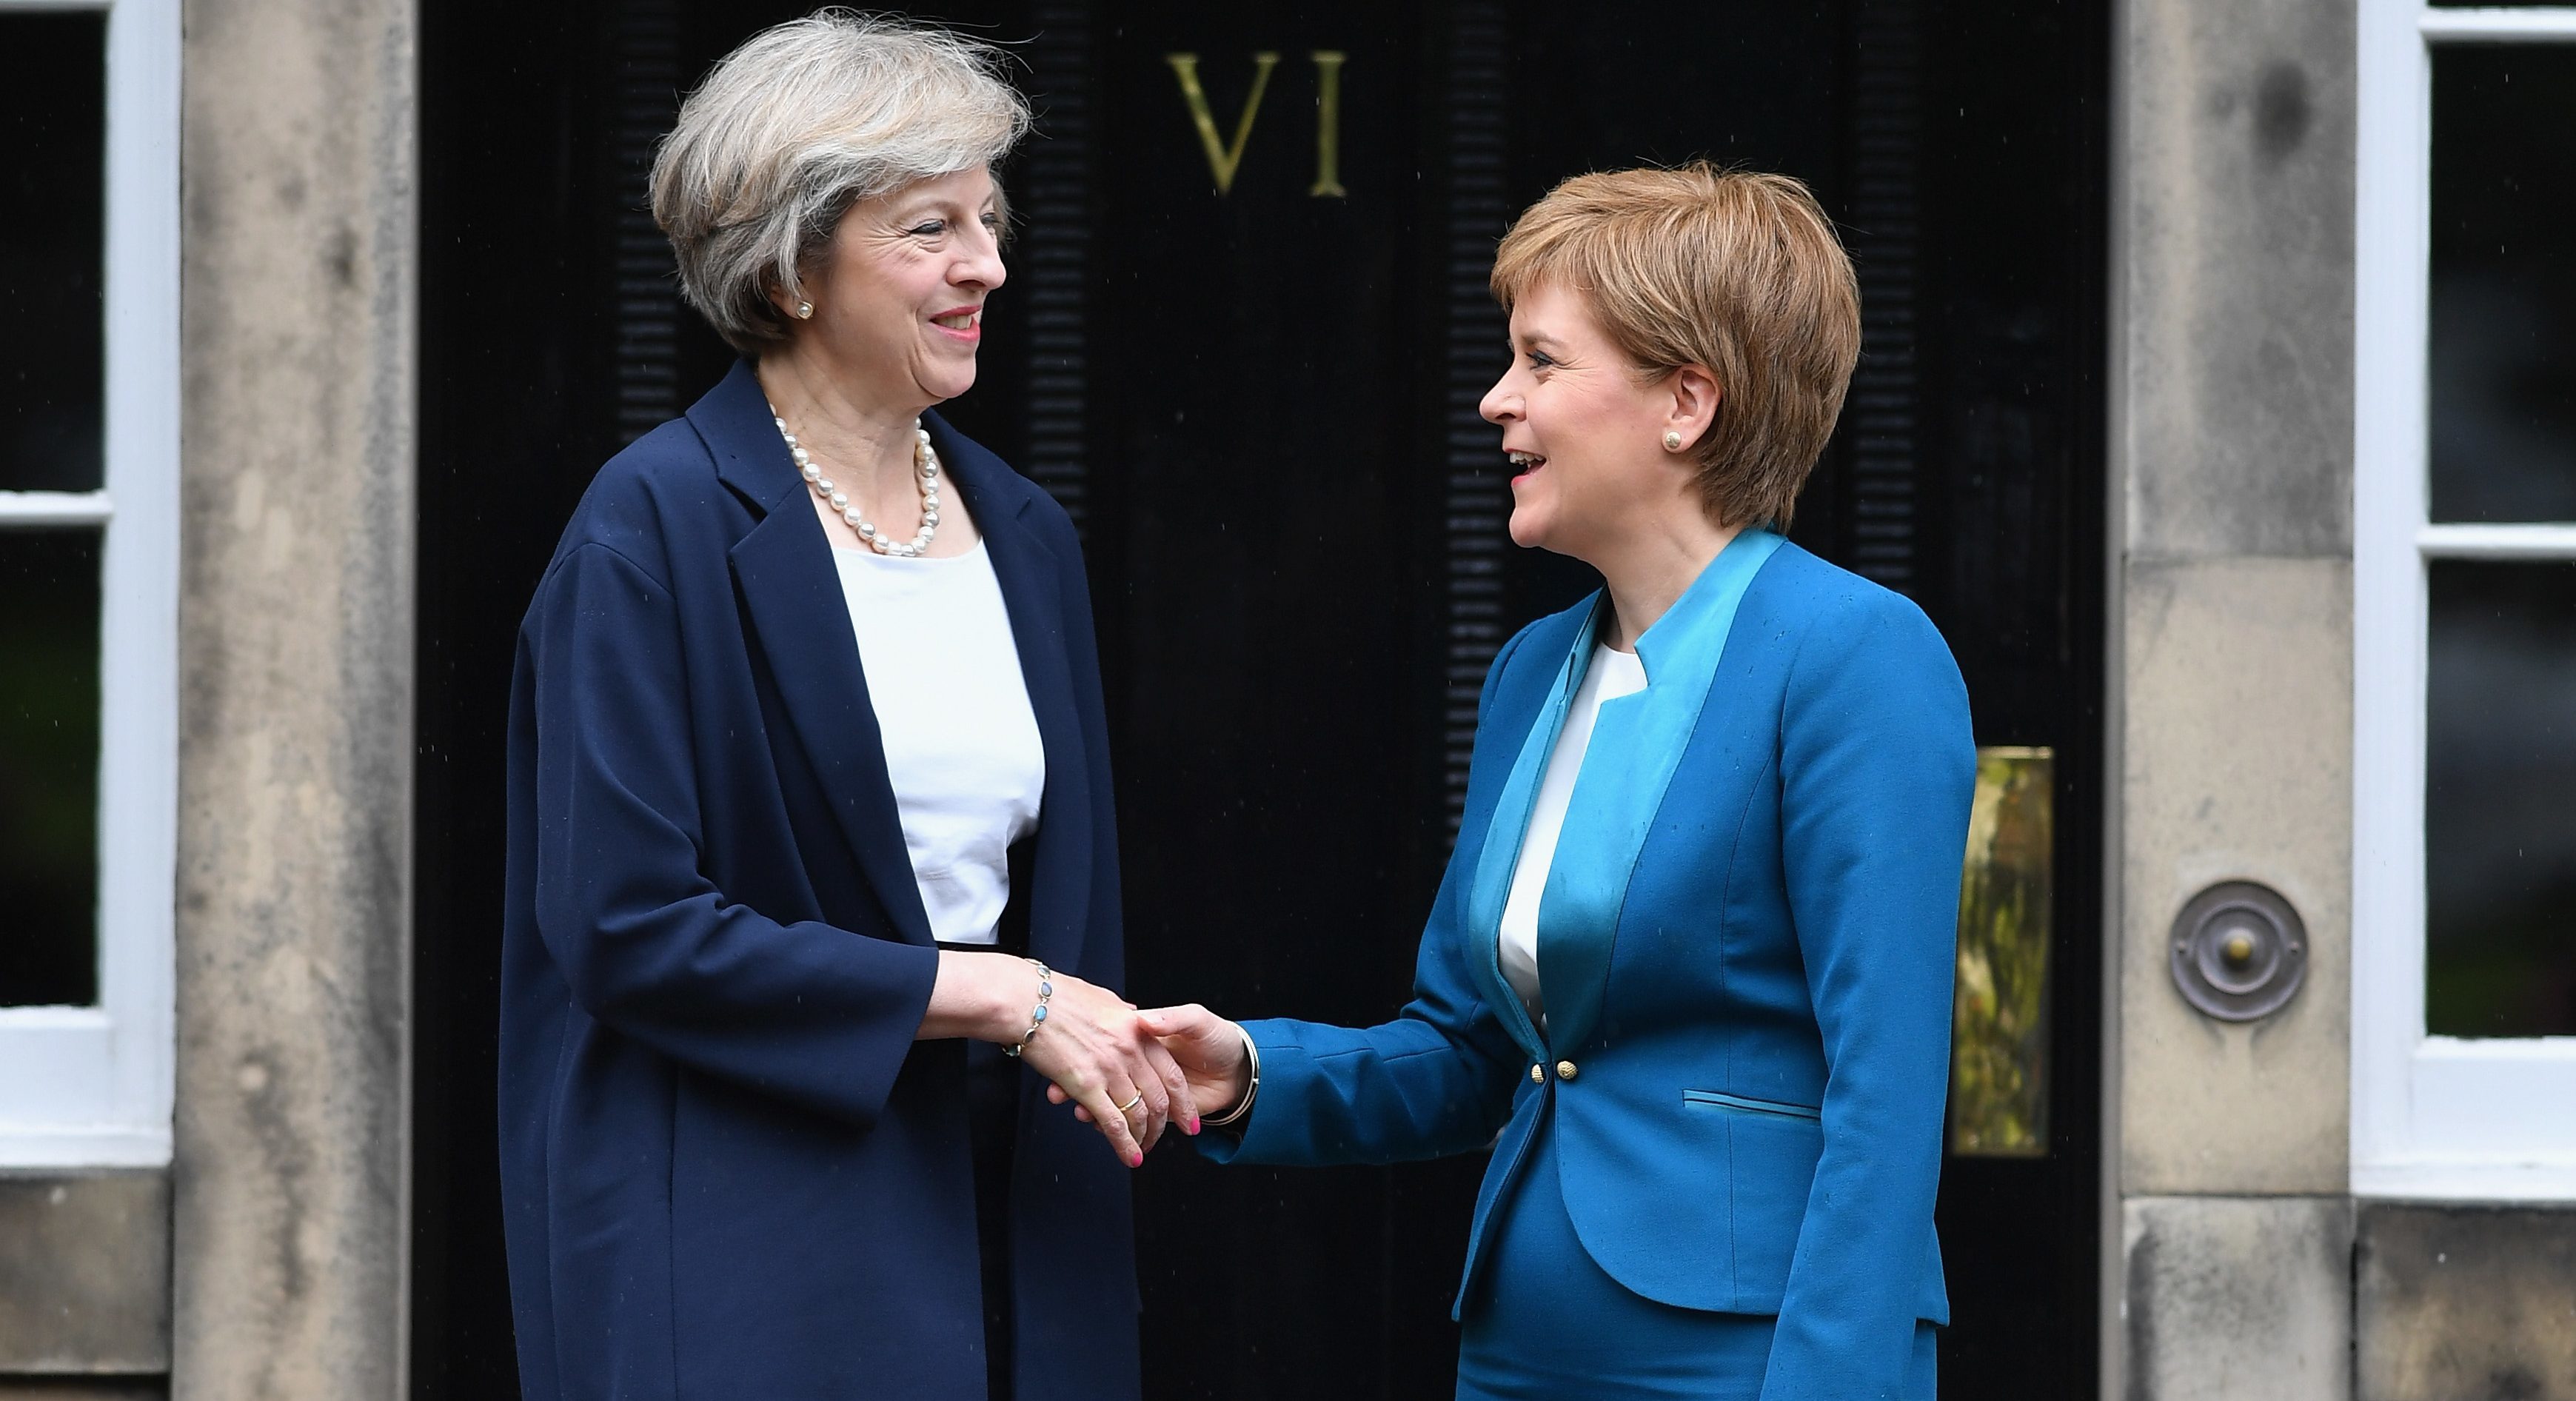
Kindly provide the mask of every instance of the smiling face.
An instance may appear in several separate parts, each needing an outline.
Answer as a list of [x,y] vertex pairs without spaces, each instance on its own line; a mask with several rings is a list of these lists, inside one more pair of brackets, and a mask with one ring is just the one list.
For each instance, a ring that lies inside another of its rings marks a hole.
[[[1572,556],[1600,567],[1624,545],[1655,533],[1659,518],[1669,523],[1677,510],[1696,517],[1701,509],[1688,450],[1705,431],[1715,409],[1715,391],[1704,372],[1686,370],[1648,380],[1603,331],[1581,295],[1543,279],[1516,300],[1509,325],[1514,361],[1481,402],[1480,413],[1504,429],[1502,447],[1512,460],[1514,508],[1508,526],[1514,543]],[[1678,433],[1679,449],[1666,447],[1667,432]]]
[[[814,307],[810,320],[795,321],[798,352],[819,356],[851,390],[907,413],[959,396],[974,384],[984,300],[1007,276],[999,255],[1000,196],[988,170],[981,167],[919,181],[850,206],[818,264],[803,277],[803,295]],[[793,317],[796,298],[781,297],[781,306]]]

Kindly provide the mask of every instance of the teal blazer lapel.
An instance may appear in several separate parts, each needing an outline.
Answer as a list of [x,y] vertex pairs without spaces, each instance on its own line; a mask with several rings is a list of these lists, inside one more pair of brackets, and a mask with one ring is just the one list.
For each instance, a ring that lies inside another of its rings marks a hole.
[[[1784,541],[1768,530],[1742,531],[1635,645],[1648,682],[1646,691],[1604,702],[1599,709],[1540,901],[1537,954],[1549,1019],[1549,1040],[1563,1048],[1586,1045],[1596,1029],[1610,972],[1618,922],[1638,857],[1706,704],[1742,598],[1754,577]],[[1570,667],[1578,685],[1594,631],[1588,627]]]
[[1504,1024],[1534,1059],[1545,1059],[1546,1043],[1499,967],[1499,923],[1505,907],[1541,779],[1596,641],[1602,604],[1597,599],[1557,663],[1549,689],[1531,719],[1483,835],[1468,896],[1465,925],[1472,948],[1470,962],[1483,996],[1501,1011]]

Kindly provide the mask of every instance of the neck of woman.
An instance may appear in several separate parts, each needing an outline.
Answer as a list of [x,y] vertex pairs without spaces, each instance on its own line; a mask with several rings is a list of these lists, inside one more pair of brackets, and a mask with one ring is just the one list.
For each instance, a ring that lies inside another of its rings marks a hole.
[[762,356],[755,371],[772,408],[814,460],[872,519],[897,514],[889,508],[912,500],[917,493],[914,452],[916,419],[928,405],[892,402],[855,389],[849,376],[836,375],[793,347]]
[[1647,514],[1588,561],[1602,574],[1612,611],[1601,632],[1600,641],[1620,651],[1635,651],[1636,639],[1660,619],[1743,528],[1719,525],[1701,508],[1695,494]]

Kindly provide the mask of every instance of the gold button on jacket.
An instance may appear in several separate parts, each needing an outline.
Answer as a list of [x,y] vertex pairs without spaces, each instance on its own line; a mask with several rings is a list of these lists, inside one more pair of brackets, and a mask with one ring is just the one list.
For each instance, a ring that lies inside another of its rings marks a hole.
[[1557,1062],[1556,1073],[1559,1079],[1563,1081],[1571,1081],[1575,1079],[1578,1073],[1576,1065],[1569,1060]]
[[1530,1071],[1530,1077],[1533,1083],[1543,1084],[1545,1077],[1544,1069],[1541,1065],[1533,1064]]

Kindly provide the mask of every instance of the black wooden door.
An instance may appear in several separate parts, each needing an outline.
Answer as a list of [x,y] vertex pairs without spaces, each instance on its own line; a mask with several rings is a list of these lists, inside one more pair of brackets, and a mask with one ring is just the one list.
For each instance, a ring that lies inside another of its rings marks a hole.
[[[1969,676],[1982,742],[2054,753],[2054,896],[2044,1037],[2028,1051],[2044,1089],[2044,1140],[2011,1156],[1955,1155],[1940,1204],[1958,1323],[1943,1340],[1950,1395],[2079,1395],[2093,1388],[2098,1223],[2100,491],[2103,7],[2071,0],[1745,0],[1737,5],[1327,2],[1261,6],[1009,2],[943,6],[938,17],[1016,46],[1041,132],[1007,173],[1020,223],[978,386],[952,416],[1063,499],[1084,528],[1113,716],[1135,996],[1205,1001],[1227,1013],[1376,1021],[1403,1001],[1418,930],[1449,845],[1482,668],[1513,627],[1593,586],[1586,570],[1509,546],[1497,435],[1473,409],[1505,357],[1483,272],[1509,214],[1573,171],[1703,155],[1802,175],[1842,222],[1863,272],[1869,349],[1841,434],[1798,512],[1798,540],[1917,598],[1943,627]],[[513,627],[565,513],[596,463],[714,381],[726,356],[671,297],[666,252],[640,211],[642,165],[684,86],[742,36],[795,7],[693,0],[455,0],[425,13],[415,1396],[514,1395],[493,1175],[492,1042],[503,704]],[[1149,1395],[1159,1398],[1446,1395],[1456,1342],[1447,1314],[1479,1161],[1329,1171],[1215,1170],[1174,1147],[1138,1177]]]

